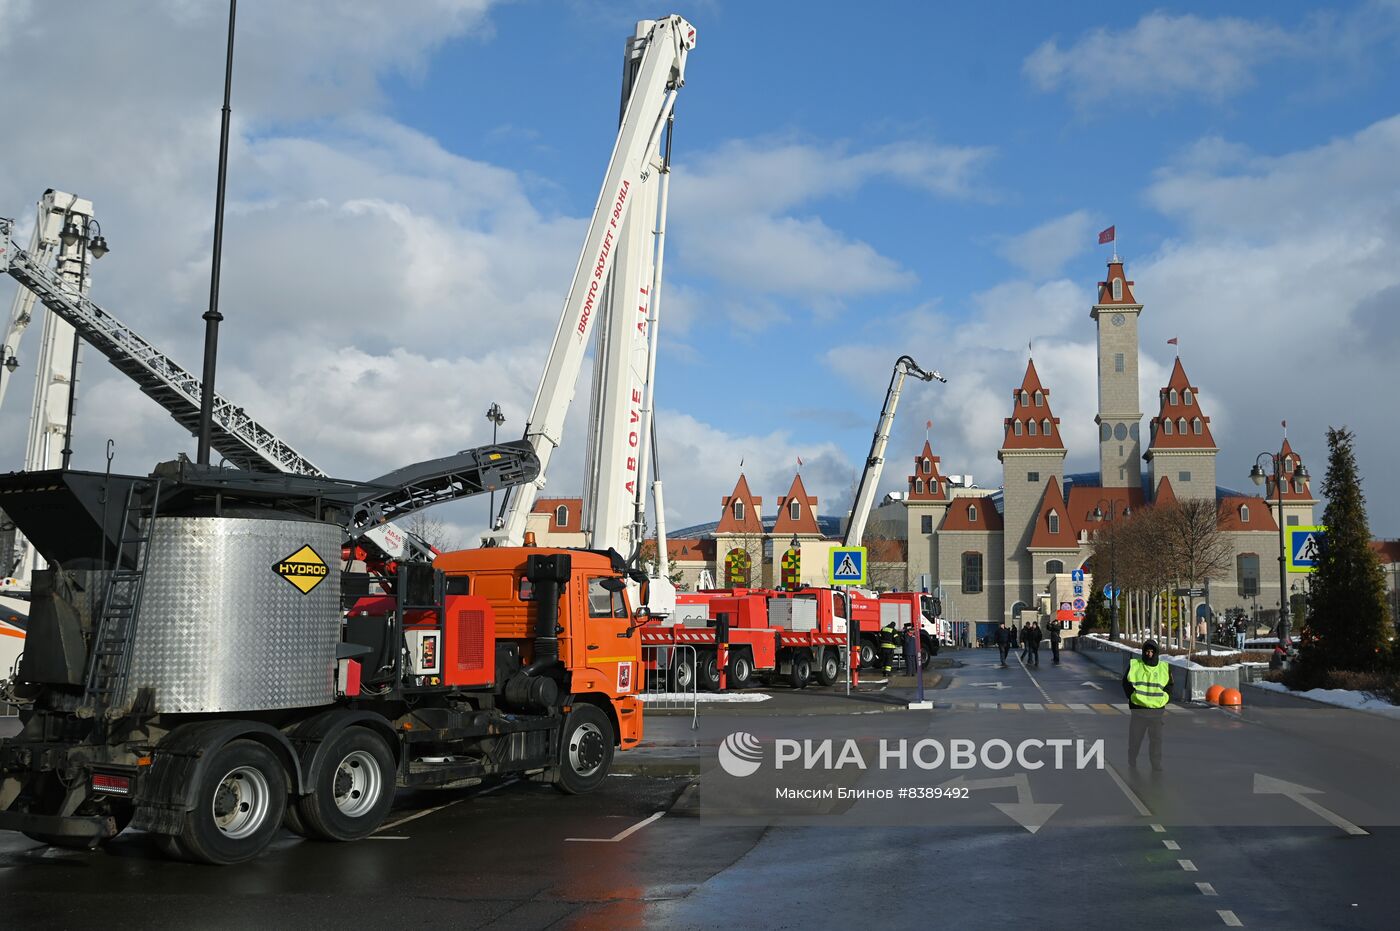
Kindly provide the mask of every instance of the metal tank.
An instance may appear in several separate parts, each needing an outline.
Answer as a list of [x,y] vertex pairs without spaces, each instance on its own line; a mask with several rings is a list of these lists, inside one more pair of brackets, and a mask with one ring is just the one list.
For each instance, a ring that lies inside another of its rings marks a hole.
[[163,713],[247,712],[328,704],[333,701],[336,646],[340,638],[340,555],[344,532],[338,525],[305,520],[223,517],[158,517],[154,523],[126,690],[116,706],[130,706],[144,687],[152,690],[154,712]]

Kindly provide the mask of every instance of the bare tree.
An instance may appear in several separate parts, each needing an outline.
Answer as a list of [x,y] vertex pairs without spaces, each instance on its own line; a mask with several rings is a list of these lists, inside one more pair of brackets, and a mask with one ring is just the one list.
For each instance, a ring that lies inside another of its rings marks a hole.
[[460,548],[459,538],[452,531],[449,525],[426,510],[412,512],[407,522],[407,529],[427,542],[439,551],[446,552]]
[[[643,541],[639,553],[639,561],[648,575],[654,577],[656,573],[658,564],[658,552],[657,541],[654,537]],[[668,561],[668,579],[679,588],[683,579],[683,571],[675,561]]]
[[[1227,574],[1233,558],[1233,548],[1228,537],[1221,529],[1221,508],[1215,500],[1187,499],[1159,509],[1162,516],[1166,554],[1177,578],[1194,588]],[[1196,629],[1195,617],[1187,617],[1190,639],[1194,641]]]

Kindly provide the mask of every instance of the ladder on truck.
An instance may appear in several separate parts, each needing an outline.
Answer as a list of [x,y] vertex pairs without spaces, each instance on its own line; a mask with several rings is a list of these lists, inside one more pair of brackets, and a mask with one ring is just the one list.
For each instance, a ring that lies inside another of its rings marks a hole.
[[[202,395],[202,381],[103,308],[66,285],[56,272],[9,240],[7,229],[0,239],[0,269],[33,293],[46,308],[71,325],[77,333],[131,379],[186,429],[197,433]],[[312,476],[324,475],[313,463],[240,408],[216,393],[214,397],[212,447],[233,464],[248,471],[281,472]]]
[[114,701],[122,696],[130,669],[131,649],[139,614],[151,541],[158,512],[161,479],[150,482],[135,482],[128,490],[123,513],[122,533],[102,602],[85,689],[85,705],[98,717],[109,712]]

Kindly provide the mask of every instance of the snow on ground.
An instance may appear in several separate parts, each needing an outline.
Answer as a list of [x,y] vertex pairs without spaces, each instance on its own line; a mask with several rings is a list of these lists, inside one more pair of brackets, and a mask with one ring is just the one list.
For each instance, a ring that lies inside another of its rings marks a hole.
[[1306,691],[1291,691],[1281,683],[1262,681],[1249,683],[1255,687],[1299,697],[1318,702],[1351,709],[1365,711],[1400,719],[1400,707],[1366,692],[1337,689],[1314,689]]
[[700,702],[724,702],[751,703],[769,700],[771,696],[765,693],[754,692],[702,693],[695,694],[689,693],[648,693],[637,696],[644,702],[687,702],[693,697]]

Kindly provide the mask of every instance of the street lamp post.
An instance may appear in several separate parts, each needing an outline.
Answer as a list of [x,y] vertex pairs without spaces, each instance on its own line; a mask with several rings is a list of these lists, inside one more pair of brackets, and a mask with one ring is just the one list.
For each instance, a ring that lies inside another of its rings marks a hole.
[[[506,420],[498,403],[494,401],[485,413],[485,417],[492,425],[492,440],[493,446],[497,441],[498,429]],[[492,489],[489,496],[488,529],[495,530],[494,488]]]
[[[1259,453],[1249,476],[1255,484],[1262,486],[1270,476],[1260,463],[1270,460],[1276,496],[1278,535],[1279,595],[1280,609],[1278,627],[1279,636],[1287,649],[1290,631],[1284,526],[1285,522],[1282,507],[1282,485],[1284,474],[1285,456],[1281,450],[1278,454],[1267,452]],[[1305,465],[1300,464],[1293,476],[1305,481],[1310,477]]]
[[[1117,606],[1118,587],[1116,581],[1116,541],[1111,541],[1109,549],[1110,567],[1110,639],[1116,642],[1119,638]],[[1100,499],[1097,503],[1094,511],[1091,516],[1097,522],[1102,522],[1106,519],[1111,523],[1116,517],[1116,501],[1104,499]],[[1131,516],[1131,507],[1126,504],[1121,515],[1125,518]],[[1103,509],[1106,504],[1107,512]]]

